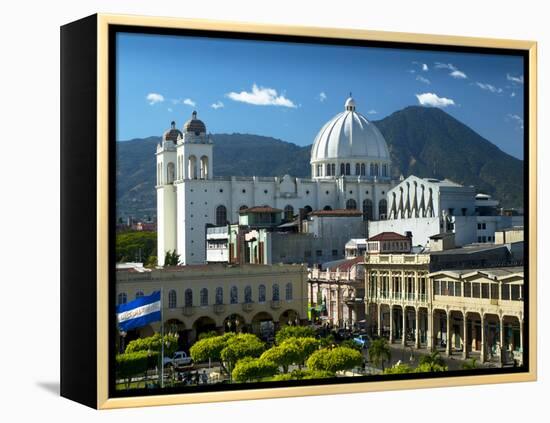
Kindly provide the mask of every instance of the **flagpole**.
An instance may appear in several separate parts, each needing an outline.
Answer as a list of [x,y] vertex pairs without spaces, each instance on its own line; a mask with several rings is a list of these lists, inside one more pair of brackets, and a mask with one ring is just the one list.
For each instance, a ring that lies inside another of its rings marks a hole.
[[160,303],[161,311],[161,365],[160,384],[161,388],[164,388],[164,328],[163,307],[163,288],[161,285],[161,299]]

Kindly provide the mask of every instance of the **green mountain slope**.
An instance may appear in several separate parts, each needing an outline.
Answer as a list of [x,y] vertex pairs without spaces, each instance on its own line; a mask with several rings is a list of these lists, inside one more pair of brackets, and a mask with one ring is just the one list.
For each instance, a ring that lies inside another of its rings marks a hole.
[[[440,109],[412,106],[397,112],[375,123],[386,139],[392,156],[394,176],[414,174],[421,177],[447,178],[466,185],[474,185],[478,191],[494,195],[507,207],[521,207],[523,196],[523,162],[507,154],[463,124]],[[273,138],[247,134],[214,134],[214,171],[216,176],[278,176],[286,174],[301,177],[310,177],[309,157],[311,146],[302,147]],[[155,148],[161,137],[151,137],[117,143],[117,216],[134,216],[139,218],[156,215],[155,178]]]

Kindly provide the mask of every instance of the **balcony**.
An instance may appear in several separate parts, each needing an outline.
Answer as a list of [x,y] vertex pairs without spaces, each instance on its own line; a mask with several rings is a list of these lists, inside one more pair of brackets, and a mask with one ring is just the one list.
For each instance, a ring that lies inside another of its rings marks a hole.
[[213,307],[214,313],[217,314],[221,314],[225,312],[225,305],[223,304],[215,304]]
[[188,317],[193,315],[195,312],[195,307],[191,306],[185,306],[187,307],[183,307],[182,312],[183,315]]
[[242,309],[243,311],[248,313],[252,311],[253,311],[253,303],[251,302],[247,303],[243,303],[242,305]]
[[281,306],[281,304],[279,300],[273,300],[269,302],[271,303],[270,304],[271,308],[275,310],[280,308]]

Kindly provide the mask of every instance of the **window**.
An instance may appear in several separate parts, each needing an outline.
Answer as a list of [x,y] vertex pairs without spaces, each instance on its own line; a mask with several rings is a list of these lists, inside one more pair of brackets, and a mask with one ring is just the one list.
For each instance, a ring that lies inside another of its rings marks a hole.
[[361,176],[365,176],[366,174],[366,168],[364,163],[361,164],[360,172]]
[[336,176],[336,166],[333,162],[333,164],[331,164],[331,175]]
[[193,291],[189,288],[185,290],[185,295],[184,293],[185,298],[184,299],[185,303],[185,307],[192,307],[193,305]]
[[136,291],[135,297],[136,299],[144,296],[144,295],[143,291],[138,291],[137,293]]
[[200,292],[200,305],[203,306],[207,306],[208,304],[208,289],[206,288],[202,288]]
[[175,179],[175,166],[173,162],[169,162],[167,166],[167,183],[173,183]]
[[244,292],[244,302],[248,304],[251,303],[252,303],[252,291],[251,286],[246,286]]
[[464,282],[464,297],[471,297],[472,295],[472,290],[471,283],[469,282]]
[[355,200],[353,199],[348,199],[346,203],[346,209],[351,210],[357,209],[357,204]]
[[170,290],[168,294],[168,308],[173,309],[177,307],[177,295],[175,290]]
[[258,288],[258,302],[261,303],[265,303],[266,299],[266,289],[265,285],[261,284],[260,284]]
[[216,225],[221,226],[226,225],[227,223],[227,210],[225,206],[221,205],[216,208]]
[[364,221],[368,221],[373,220],[374,216],[373,215],[373,204],[371,200],[366,198],[363,202],[363,219]]
[[275,301],[279,301],[280,297],[279,290],[279,285],[277,284],[273,284],[272,289],[272,300]]
[[238,290],[236,286],[232,286],[230,292],[230,303],[233,304],[237,304],[238,302]]
[[489,284],[486,283],[482,283],[481,286],[481,297],[484,298],[489,298]]
[[291,205],[287,205],[284,209],[284,219],[289,221],[293,219],[294,214],[294,210],[292,206]]
[[[312,207],[308,205],[307,204],[304,208],[304,211],[307,213],[311,213],[312,211]],[[306,191],[306,193],[309,193],[309,191]]]
[[326,164],[326,176],[331,176],[331,166],[330,164]]
[[216,290],[216,294],[215,303],[216,305],[220,305],[223,304],[223,288],[221,287],[217,287]]
[[387,200],[385,199],[383,199],[379,201],[379,209],[378,211],[380,220],[384,220],[386,218],[387,214]]
[[322,255],[322,250],[316,250],[316,255],[317,257],[321,257]]
[[127,302],[127,294],[125,293],[119,293],[117,299],[118,306],[119,305],[126,304]]
[[355,168],[355,175],[360,175],[360,164],[358,163],[356,163]]
[[315,176],[322,176],[322,165],[317,165],[317,175]]
[[291,301],[293,296],[293,290],[292,283],[287,283],[285,289],[285,298],[287,301]]
[[387,177],[388,175],[388,166],[387,164],[383,164],[382,167],[382,175],[383,177]]
[[379,166],[378,164],[374,164],[374,174],[375,176],[379,176]]
[[340,166],[340,175],[345,175],[345,165],[343,162]]
[[346,175],[350,175],[351,173],[351,168],[350,163],[346,163],[345,172]]
[[337,249],[333,249],[332,252],[332,256],[338,256],[338,251]]
[[326,211],[331,211],[332,209],[332,207],[327,205],[322,209]]

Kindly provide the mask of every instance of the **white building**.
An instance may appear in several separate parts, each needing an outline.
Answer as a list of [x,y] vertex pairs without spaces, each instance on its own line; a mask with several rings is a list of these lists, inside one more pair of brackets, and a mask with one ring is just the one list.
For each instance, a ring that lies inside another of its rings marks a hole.
[[288,175],[281,177],[230,177],[218,178],[214,176],[213,142],[206,132],[206,125],[198,119],[195,112],[190,120],[185,123],[182,131],[178,130],[173,121],[171,129],[165,132],[156,152],[157,166],[158,264],[163,265],[166,252],[176,250],[182,264],[204,263],[206,259],[205,237],[207,225],[224,225],[228,222],[237,222],[239,209],[266,205],[284,210],[285,215],[295,214],[301,207],[308,210],[357,209],[363,211],[365,220],[376,220],[387,216],[387,204],[386,195],[392,186],[390,178],[391,165],[388,147],[379,130],[361,114],[356,112],[354,99],[348,97],[344,110],[324,125],[314,140],[311,156],[311,179],[294,178]]
[[396,232],[400,234],[411,233],[413,245],[427,246],[430,237],[442,233],[451,232],[455,234],[455,242],[457,246],[473,243],[491,243],[495,241],[495,232],[501,229],[523,224],[523,216],[505,216],[497,214],[499,202],[484,194],[476,194],[474,186],[466,187],[449,180],[439,180],[431,178],[421,178],[411,175],[386,193],[389,206],[388,220],[373,222],[369,222],[369,237],[384,232]]

